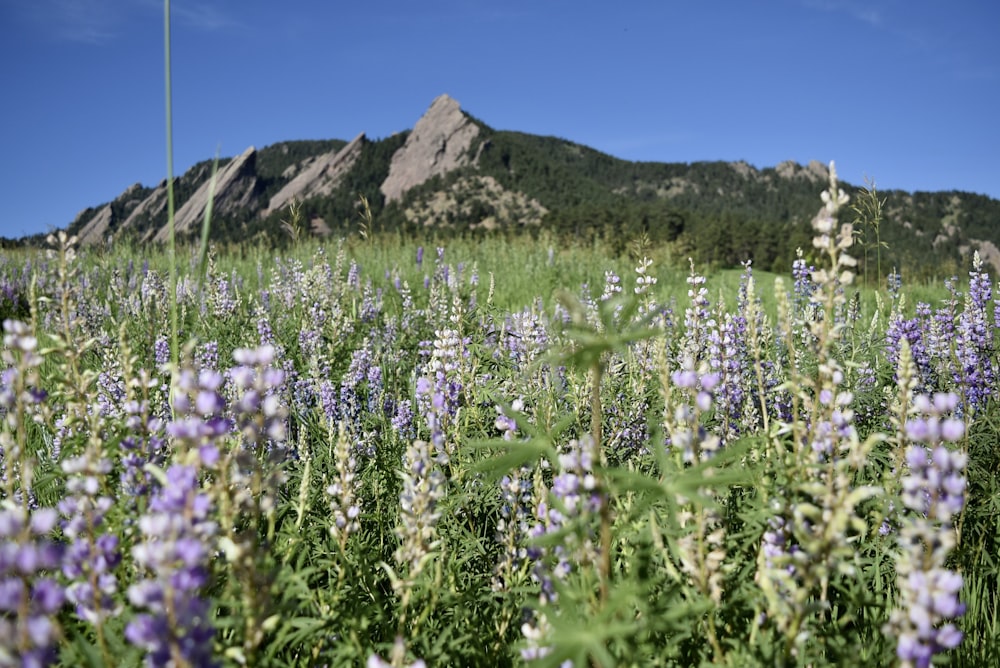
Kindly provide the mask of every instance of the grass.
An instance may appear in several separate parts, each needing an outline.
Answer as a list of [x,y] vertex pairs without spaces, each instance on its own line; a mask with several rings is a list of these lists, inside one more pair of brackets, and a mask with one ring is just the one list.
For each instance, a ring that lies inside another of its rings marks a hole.
[[[37,382],[49,395],[26,433],[4,426],[5,439],[28,439],[9,456],[7,508],[18,507],[17,494],[32,488],[45,506],[73,496],[74,475],[60,465],[81,456],[111,467],[96,477],[113,508],[89,535],[115,535],[119,543],[113,615],[102,624],[103,651],[92,626],[65,606],[52,619],[62,631],[56,654],[65,665],[101,665],[104,651],[129,666],[141,660],[140,646],[126,642],[125,628],[155,611],[134,603],[128,588],[156,576],[135,555],[144,538],[135,528],[161,490],[156,471],[193,465],[220,528],[201,566],[210,577],[196,597],[209,603],[210,653],[226,664],[315,665],[365,662],[371,654],[467,665],[521,663],[522,652],[600,666],[659,661],[665,665],[835,665],[847,659],[856,637],[866,637],[866,662],[891,663],[894,636],[882,632],[899,600],[895,572],[903,552],[896,536],[875,531],[885,517],[901,532],[909,516],[898,512],[897,462],[909,441],[891,427],[899,391],[887,347],[888,299],[874,328],[823,329],[839,321],[835,313],[815,321],[783,312],[773,275],[754,272],[760,316],[737,302],[742,271],[717,272],[691,297],[691,270],[652,265],[656,283],[636,301],[601,301],[607,271],[617,274],[625,297],[636,287],[635,262],[592,247],[498,239],[450,240],[438,262],[435,242],[375,234],[366,239],[300,243],[279,255],[245,244],[210,249],[201,288],[197,248],[178,249],[178,326],[181,366],[201,374],[233,368],[233,352],[271,342],[283,381],[261,390],[278,398],[272,417],[256,412],[252,424],[281,419],[285,438],[262,440],[234,430],[193,441],[163,431],[188,418],[175,393],[210,393],[157,363],[156,345],[169,340],[169,254],[124,247],[47,260],[21,255],[4,258],[2,279],[33,307],[21,312],[44,353]],[[960,665],[976,665],[996,647],[994,587],[996,494],[990,481],[996,460],[984,439],[995,413],[991,399],[968,417],[969,493],[961,538],[948,562],[965,577],[963,626],[970,640],[952,654]],[[829,383],[852,391],[853,426],[839,443],[866,464],[844,466],[837,485],[820,494],[807,480],[829,480],[828,463],[809,459],[812,425],[834,408],[812,401]],[[792,529],[786,540],[822,557],[789,582],[763,567],[762,542],[778,516]],[[828,506],[853,530],[819,535],[781,509]],[[966,392],[954,379],[952,354],[944,350],[915,390]],[[135,440],[160,444],[145,450],[146,492],[125,492]],[[224,372],[219,415],[240,425],[242,389]],[[565,493],[566,482],[594,479],[593,513]],[[759,333],[726,339],[736,318],[762,317]],[[422,465],[413,439],[426,440],[446,456]],[[730,355],[733,375],[708,381],[717,355]],[[7,364],[29,376],[14,338],[7,342]],[[122,412],[129,397],[146,397],[139,424]],[[823,358],[843,368],[843,380],[823,374]],[[213,446],[226,466],[193,454]],[[560,520],[536,514],[542,503],[560,509]],[[50,540],[68,547],[72,538],[57,528]],[[870,487],[883,492],[848,502],[854,492]],[[559,289],[582,298],[577,304],[554,298]],[[876,308],[875,292],[863,292],[863,309]],[[33,415],[30,404],[13,404],[7,411]],[[179,619],[167,645],[187,634]],[[601,448],[586,456],[588,439],[595,437]],[[770,414],[772,427],[764,430],[760,405]],[[675,371],[692,370],[693,387]],[[241,583],[260,582],[253,597]],[[497,411],[514,419],[501,429]],[[17,576],[34,583],[44,572]]]

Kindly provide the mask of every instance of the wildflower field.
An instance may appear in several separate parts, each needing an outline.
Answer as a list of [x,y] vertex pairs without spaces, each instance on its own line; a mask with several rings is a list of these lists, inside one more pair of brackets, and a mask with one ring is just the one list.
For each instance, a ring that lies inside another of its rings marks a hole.
[[977,256],[967,277],[913,290],[891,274],[882,289],[857,290],[852,228],[837,221],[846,199],[833,171],[811,248],[795,260],[793,276],[712,277],[643,259],[628,262],[587,249],[489,241],[441,248],[389,237],[302,245],[278,255],[255,249],[186,256],[170,270],[163,252],[80,250],[60,235],[47,256],[13,255],[0,259],[0,307],[4,333],[0,379],[0,666],[493,666],[500,665],[659,666],[996,665],[1000,656],[997,623],[998,517],[997,294]]

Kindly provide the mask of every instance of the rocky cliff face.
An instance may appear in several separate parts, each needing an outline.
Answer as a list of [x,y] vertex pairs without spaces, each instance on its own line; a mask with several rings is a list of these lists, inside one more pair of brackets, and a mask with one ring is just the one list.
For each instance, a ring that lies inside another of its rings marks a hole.
[[154,190],[150,195],[135,204],[134,208],[131,208],[126,219],[116,228],[121,231],[132,229],[137,226],[139,220],[144,218],[154,219],[167,209],[167,183],[165,178]]
[[[255,167],[256,149],[251,146],[220,170],[217,175],[214,191],[213,213],[224,214],[240,211],[256,211],[259,207],[257,200],[257,179]],[[205,209],[212,194],[212,179],[208,178],[198,189],[180,208],[175,214],[175,234],[184,234],[203,219]],[[169,227],[165,224],[151,237],[155,241],[166,241],[169,236]]]
[[143,187],[137,182],[125,190],[115,201],[124,203],[123,208],[128,215],[126,221],[118,226],[115,213],[111,203],[106,204],[98,209],[96,213],[88,210],[78,215],[74,221],[73,226],[77,229],[76,234],[81,244],[87,245],[112,241],[117,231],[141,214],[144,207],[149,204],[152,197],[142,198],[139,193]]
[[314,196],[328,196],[338,188],[343,178],[356,163],[366,139],[365,134],[361,133],[339,151],[333,151],[314,158],[277,193],[271,198],[266,209],[262,210],[261,215],[265,216],[283,207],[294,199],[301,201]]
[[77,235],[80,243],[84,245],[99,243],[105,240],[109,228],[113,218],[112,208],[110,204],[106,204],[97,211],[79,231]]
[[404,145],[395,153],[392,159],[388,176],[380,188],[387,201],[398,200],[407,190],[436,176],[471,163],[469,149],[473,140],[479,134],[479,127],[463,113],[457,101],[447,95],[441,95],[433,101],[432,105],[416,124]]

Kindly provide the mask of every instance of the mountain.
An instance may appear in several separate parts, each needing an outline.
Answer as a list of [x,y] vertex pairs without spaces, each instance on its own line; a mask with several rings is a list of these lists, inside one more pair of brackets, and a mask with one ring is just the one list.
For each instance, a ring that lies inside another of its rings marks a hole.
[[[803,166],[791,161],[760,169],[743,162],[643,163],[622,160],[567,140],[494,129],[463,111],[456,100],[442,94],[410,130],[374,141],[362,132],[349,142],[338,140],[283,142],[221,161],[212,186],[212,162],[199,163],[175,179],[175,230],[181,239],[199,230],[209,196],[213,193],[212,237],[235,242],[265,236],[275,242],[287,237],[287,222],[313,233],[347,233],[358,229],[360,200],[368,200],[375,230],[397,229],[408,234],[547,232],[576,239],[600,236],[623,252],[633,243],[670,244],[675,253],[715,266],[734,266],[749,259],[764,269],[787,270],[797,248],[812,252],[810,225],[829,175],[826,166],[815,161]],[[862,271],[896,267],[911,278],[932,278],[964,272],[975,249],[1000,272],[1000,201],[969,192],[878,192],[882,207],[878,224],[857,224]],[[135,183],[112,202],[84,210],[67,228],[86,244],[110,243],[123,238],[155,242],[167,239],[166,184],[150,188]],[[856,206],[865,202],[858,187],[844,184]],[[292,220],[292,203],[300,219]]]

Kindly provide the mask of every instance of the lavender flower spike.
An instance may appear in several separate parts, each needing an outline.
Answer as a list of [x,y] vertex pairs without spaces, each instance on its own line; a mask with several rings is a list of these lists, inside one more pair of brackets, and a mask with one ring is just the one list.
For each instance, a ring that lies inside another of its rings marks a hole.
[[53,663],[56,658],[55,645],[60,632],[56,616],[64,601],[64,593],[60,585],[48,575],[58,569],[61,555],[60,546],[48,537],[58,518],[56,511],[50,508],[36,508],[29,514],[23,507],[15,506],[0,510],[0,665],[44,666]]
[[217,666],[212,654],[214,632],[209,602],[200,595],[209,580],[210,541],[217,531],[216,523],[210,519],[211,503],[209,496],[200,490],[195,467],[174,465],[167,470],[165,484],[151,500],[149,511],[138,520],[143,540],[132,548],[135,565],[147,576],[129,587],[128,596],[133,606],[148,611],[137,615],[125,628],[125,637],[131,643],[146,650],[146,665],[152,668],[178,665]]
[[933,397],[916,396],[913,405],[921,415],[906,423],[906,436],[915,442],[906,451],[907,474],[902,480],[902,502],[911,513],[904,517],[900,533],[900,553],[897,564],[899,600],[885,631],[897,637],[897,655],[903,667],[930,667],[934,655],[959,646],[963,635],[953,622],[965,612],[965,605],[957,598],[962,586],[962,575],[945,568],[945,561],[956,540],[952,520],[964,507],[966,486],[965,469],[968,457],[964,451],[951,449],[948,444],[964,437],[964,423],[948,415],[959,406],[956,394],[938,394]]
[[396,562],[409,568],[409,579],[415,578],[422,570],[425,559],[437,546],[436,525],[441,513],[436,506],[445,495],[445,479],[431,455],[431,445],[426,442],[417,440],[410,445],[405,453],[400,498],[400,521],[396,531],[401,543],[395,554]]

